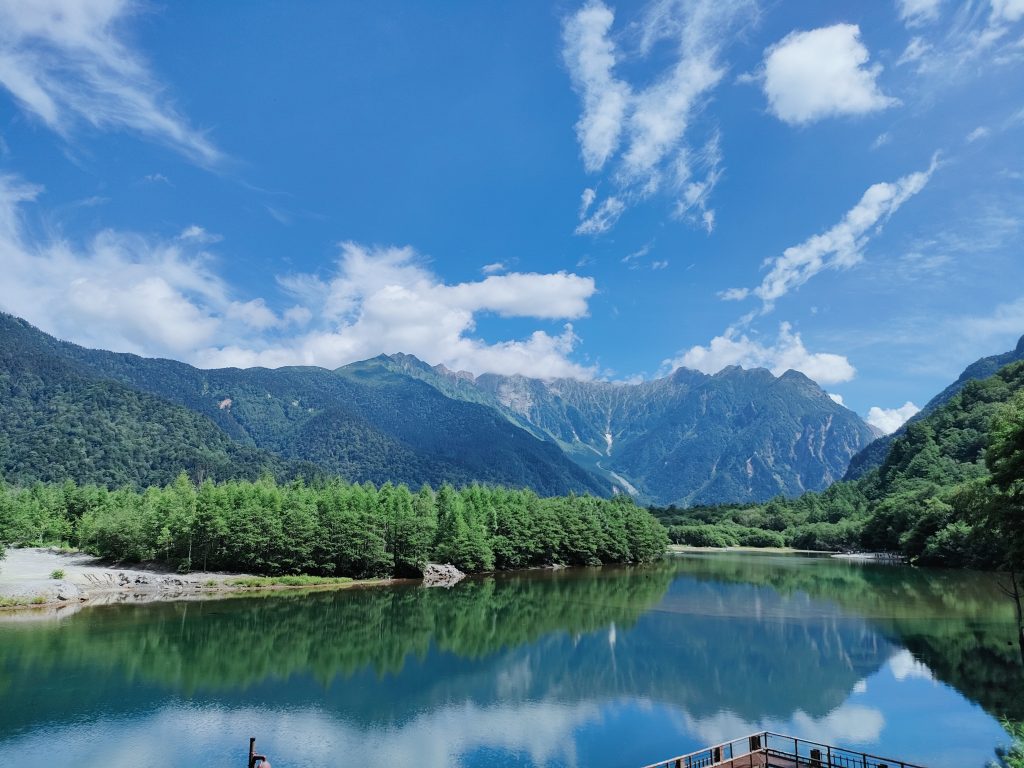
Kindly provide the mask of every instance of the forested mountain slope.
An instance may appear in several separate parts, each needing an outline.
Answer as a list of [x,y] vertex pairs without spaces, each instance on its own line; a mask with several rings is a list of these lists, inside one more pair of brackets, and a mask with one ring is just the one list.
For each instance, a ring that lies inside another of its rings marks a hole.
[[883,463],[894,441],[908,429],[910,425],[926,417],[938,408],[951,400],[954,395],[961,391],[968,382],[988,378],[1005,366],[1016,361],[1024,360],[1024,335],[1014,349],[1008,352],[979,359],[967,367],[956,380],[928,402],[921,410],[896,432],[879,438],[867,446],[851,460],[844,479],[855,480]]
[[206,417],[156,397],[90,374],[74,364],[51,354],[46,348],[21,345],[17,334],[0,333],[0,474],[13,482],[74,480],[81,483],[140,486],[170,482],[183,468],[195,477],[254,478],[266,470],[281,477],[312,469],[287,462],[265,451],[233,441]]
[[[0,315],[0,342],[7,352],[5,369],[13,370],[19,359],[46,360],[51,370],[116,389],[127,397],[143,397],[165,409],[160,422],[172,430],[193,422],[205,424],[210,434],[203,444],[233,447],[255,456],[277,455],[281,466],[299,461],[309,462],[317,470],[360,482],[403,482],[415,487],[424,483],[464,485],[475,481],[530,488],[546,496],[582,491],[608,496],[612,487],[567,458],[552,441],[539,439],[486,405],[451,398],[420,380],[394,372],[386,359],[369,360],[334,371],[310,367],[201,370],[179,362],[88,349],[56,340],[18,319]],[[121,451],[121,446],[134,444],[134,427],[126,426],[116,445],[93,445],[90,455]],[[134,482],[167,482],[184,464],[148,481],[142,466],[130,472]],[[34,421],[58,433],[66,431],[66,421],[37,414]],[[98,425],[115,418],[102,403],[91,403],[91,417]],[[219,465],[210,468],[215,477],[236,476]],[[166,411],[173,403],[191,411],[185,419],[181,407]],[[29,477],[31,467],[17,476]],[[65,395],[74,403],[75,392]],[[43,385],[53,384],[43,375]],[[89,460],[80,453],[76,461]]]

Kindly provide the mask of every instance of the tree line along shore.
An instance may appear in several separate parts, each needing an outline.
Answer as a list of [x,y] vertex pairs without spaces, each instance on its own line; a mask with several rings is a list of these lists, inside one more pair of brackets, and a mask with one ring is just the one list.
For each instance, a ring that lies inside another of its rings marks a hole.
[[415,493],[403,485],[352,484],[338,479],[309,484],[300,480],[282,484],[268,476],[255,481],[204,482],[196,486],[184,472],[174,482],[162,487],[109,489],[94,485],[36,483],[22,488],[0,484],[0,543],[69,546],[118,562],[155,562],[180,571],[219,570],[271,575],[304,574],[361,578],[417,575],[428,561],[450,563],[469,573],[557,564],[576,565],[648,562],[662,557],[669,543],[663,526],[647,511],[623,495],[606,500],[588,495],[542,498],[530,491],[473,485],[458,490],[447,484],[436,490],[425,486]]

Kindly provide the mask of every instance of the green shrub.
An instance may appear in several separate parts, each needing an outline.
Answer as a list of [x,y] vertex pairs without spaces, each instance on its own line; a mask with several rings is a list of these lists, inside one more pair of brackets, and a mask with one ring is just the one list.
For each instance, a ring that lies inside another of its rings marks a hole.
[[56,569],[50,573],[50,578],[54,580],[63,580],[65,577],[65,571],[62,569]]

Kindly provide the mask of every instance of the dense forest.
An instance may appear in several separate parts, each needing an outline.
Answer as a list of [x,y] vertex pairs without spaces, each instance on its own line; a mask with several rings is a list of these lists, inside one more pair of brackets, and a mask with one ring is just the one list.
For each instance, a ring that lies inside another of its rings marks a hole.
[[611,485],[569,460],[552,440],[538,438],[491,407],[450,398],[424,382],[393,370],[389,357],[376,358],[335,370],[307,367],[202,370],[174,361],[87,349],[52,338],[23,321],[0,312],[0,475],[12,483],[61,482],[142,488],[170,483],[184,469],[195,480],[255,479],[267,471],[279,480],[339,476],[352,482],[393,483],[466,486],[474,482],[531,489],[543,496],[590,493],[610,497]]
[[158,562],[179,570],[230,570],[262,574],[308,574],[361,577],[417,574],[427,561],[447,562],[472,572],[556,564],[575,565],[650,561],[662,557],[668,542],[662,524],[626,496],[604,499],[588,496],[542,498],[529,491],[474,485],[458,490],[447,484],[435,491],[426,486],[414,493],[405,485],[352,484],[336,479],[308,485],[300,480],[281,485],[269,474],[256,481],[204,482],[196,486],[184,472],[171,484],[139,491],[127,487],[113,491],[98,485],[79,486],[71,482],[13,487],[0,484],[0,541],[18,544],[69,544],[113,561]]
[[826,550],[869,550],[897,552],[916,562],[944,565],[1021,570],[1024,566],[1024,361],[1006,366],[988,379],[970,382],[930,415],[909,425],[904,434],[895,440],[883,464],[857,480],[836,483],[822,493],[808,493],[794,499],[776,498],[766,504],[657,509],[652,511],[668,525],[673,542],[709,546],[782,546]]

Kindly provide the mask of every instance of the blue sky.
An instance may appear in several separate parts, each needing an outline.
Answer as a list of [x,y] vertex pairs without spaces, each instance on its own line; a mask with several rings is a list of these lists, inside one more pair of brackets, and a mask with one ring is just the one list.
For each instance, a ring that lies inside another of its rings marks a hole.
[[949,382],[974,358],[1007,350],[1024,331],[1024,0],[900,0],[874,3],[764,2],[738,0],[560,3],[139,3],[116,0],[3,0],[0,17],[0,306],[61,337],[87,345],[180,359],[203,366],[313,364],[330,367],[398,350],[457,369],[625,380],[661,375],[679,364],[714,372],[729,364],[803,370],[855,410],[888,430]]

